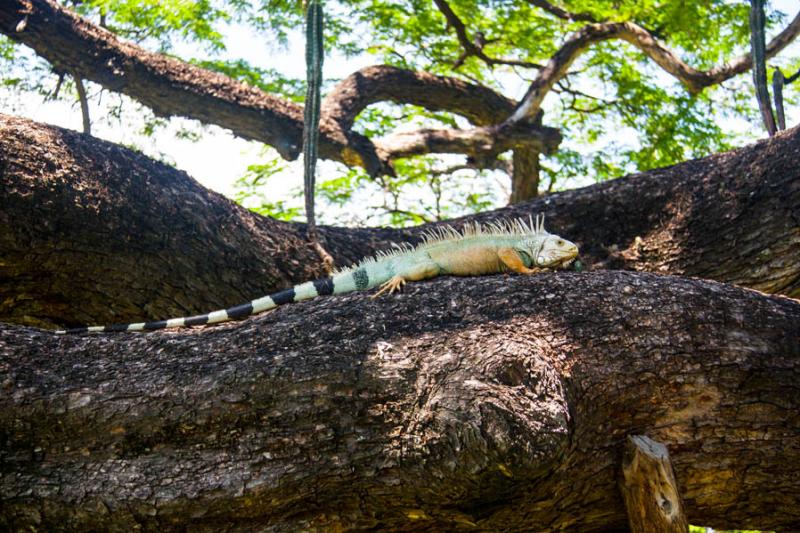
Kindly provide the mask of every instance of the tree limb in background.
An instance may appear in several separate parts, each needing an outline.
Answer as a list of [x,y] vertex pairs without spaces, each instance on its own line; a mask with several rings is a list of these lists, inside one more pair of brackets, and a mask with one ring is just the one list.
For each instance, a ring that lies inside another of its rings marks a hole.
[[777,129],[782,130],[786,129],[785,116],[783,100],[783,88],[785,84],[785,78],[781,70],[776,67],[773,72],[772,82],[773,90],[773,95],[775,106],[775,110],[777,122]]
[[[105,88],[129,95],[161,116],[179,115],[228,128],[238,136],[263,142],[273,147],[286,159],[296,159],[302,148],[302,112],[299,105],[227,77],[163,55],[152,53],[122,40],[49,0],[7,0],[0,4],[0,32],[34,49],[36,53],[53,64],[68,67],[83,79],[97,82]],[[565,72],[559,67],[571,61],[591,44],[603,39],[620,38],[632,43],[668,72],[683,82],[692,93],[746,71],[753,65],[749,53],[708,71],[700,71],[689,66],[637,24],[617,23],[589,24],[573,35],[539,73],[514,121],[523,126],[527,117],[535,117],[545,95]],[[327,118],[323,105],[320,124],[320,157],[364,168],[370,175],[393,174],[393,159],[403,156],[392,152],[391,148],[341,125],[334,117],[342,109],[333,109],[333,120]],[[406,80],[419,86],[418,90],[401,94],[397,91],[388,99],[400,103],[417,103],[427,84],[437,87],[437,94],[448,94],[447,83],[452,79],[412,73]],[[765,49],[769,58],[788,45],[800,32],[799,14]],[[467,147],[461,153],[470,154],[481,150],[488,132],[477,130],[451,130]],[[463,92],[464,82],[453,80],[452,98],[445,98],[431,107],[458,113],[461,99],[454,95]],[[550,141],[549,150],[555,150],[560,138],[554,129],[538,128],[530,122],[527,126],[532,135],[547,136]],[[465,99],[464,114],[475,116],[475,102],[481,96]],[[490,132],[495,146],[508,129],[496,126]],[[24,16],[28,23],[23,33],[14,30]],[[360,85],[356,83],[347,85],[357,93]],[[362,102],[357,94],[353,101]]]
[[[125,94],[147,106],[159,117],[183,116],[229,129],[236,135],[246,139],[259,141],[275,148],[282,157],[288,160],[296,160],[302,149],[302,109],[300,105],[226,76],[165,55],[154,53],[126,41],[49,0],[10,0],[0,3],[0,32],[33,49],[37,54],[51,63],[71,72],[85,80],[94,81],[109,90]],[[320,157],[362,166],[371,174],[392,172],[388,162],[378,160],[374,145],[363,136],[355,132],[342,130],[333,121],[322,121],[320,129]],[[14,32],[23,11],[28,11],[26,31],[20,33]]]
[[417,105],[431,111],[446,111],[463,116],[477,126],[489,126],[501,122],[515,109],[517,102],[488,87],[449,77],[435,75],[422,71],[413,71],[389,65],[372,65],[356,71],[345,78],[324,98],[322,106],[325,116],[337,121],[343,129],[350,129],[359,113],[370,105],[384,101],[389,101],[399,104]]
[[452,9],[446,0],[434,0],[434,2],[447,21],[448,26],[452,27],[456,34],[457,38],[463,49],[463,52],[453,65],[452,69],[456,69],[461,66],[467,57],[473,56],[479,58],[489,66],[502,65],[517,66],[527,68],[539,69],[543,67],[538,64],[530,62],[510,59],[498,59],[487,56],[483,50],[485,39],[481,32],[475,32],[475,38],[470,39],[465,25]]
[[304,161],[304,190],[305,208],[307,220],[307,236],[311,244],[322,260],[327,273],[331,272],[334,264],[333,259],[320,243],[316,225],[315,210],[315,177],[316,163],[318,158],[319,130],[321,99],[322,69],[324,58],[323,27],[323,13],[321,0],[310,0],[307,5],[306,18],[306,47],[307,87],[304,111],[303,147]]
[[[735,58],[726,64],[703,71],[698,70],[684,62],[681,58],[662,44],[647,30],[632,22],[609,22],[605,23],[588,24],[572,34],[539,72],[509,121],[517,121],[534,116],[540,109],[545,96],[557,81],[564,77],[570,65],[592,44],[611,39],[621,39],[635,46],[663,69],[684,84],[689,92],[693,94],[698,93],[706,87],[719,83],[744,72],[752,67],[752,56],[748,54]],[[771,57],[784,48],[800,33],[800,12],[786,28],[772,40],[765,50],[765,58]]]
[[[41,57],[109,90],[125,94],[147,106],[158,116],[183,116],[229,129],[239,137],[269,144],[286,160],[296,160],[302,149],[303,110],[300,105],[212,71],[166,56],[150,52],[123,40],[49,0],[11,0],[0,3],[0,32],[31,48]],[[512,111],[515,103],[490,89],[451,78],[410,71],[396,75],[401,69],[380,66],[364,69],[348,77],[347,94],[339,97],[337,87],[326,99],[321,111],[319,149],[319,157],[363,168],[371,175],[394,175],[391,150],[351,129],[352,123],[340,125],[337,106],[331,107],[332,117],[326,116],[329,103],[363,102],[359,94],[361,86],[373,87],[389,74],[399,81],[398,90],[390,89],[386,98],[400,104],[427,105],[471,118],[491,116],[510,102]],[[23,15],[28,21],[25,32],[17,33],[15,29]],[[475,152],[483,141],[481,134],[472,138]],[[554,150],[561,136],[550,136]],[[480,110],[484,96],[489,99],[484,103],[491,113]],[[491,123],[497,124],[507,112]],[[371,97],[381,92],[372,91]]]
[[775,103],[778,126],[780,130],[786,129],[784,108],[783,103],[783,88],[784,86],[793,82],[800,76],[800,69],[791,76],[786,79],[779,67],[775,67],[773,75],[773,95]]
[[765,23],[764,0],[751,0],[751,7],[749,20],[751,33],[751,52],[754,64],[752,74],[758,102],[763,122],[769,135],[773,136],[777,130],[770,102],[769,92],[767,87],[765,39]]
[[83,132],[88,135],[91,135],[91,123],[87,96],[85,88],[81,78],[77,75],[73,75],[74,82],[75,82],[80,104],[83,124]]
[[570,12],[552,4],[545,0],[525,0],[530,4],[540,8],[562,20],[575,21],[598,22],[594,16],[588,13],[582,12]]

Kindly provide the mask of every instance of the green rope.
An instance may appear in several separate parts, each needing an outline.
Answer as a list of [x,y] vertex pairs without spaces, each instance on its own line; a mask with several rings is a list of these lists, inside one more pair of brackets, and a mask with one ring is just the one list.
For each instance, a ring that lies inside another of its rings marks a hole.
[[764,124],[770,137],[776,133],[775,120],[772,111],[767,83],[765,56],[765,38],[764,29],[765,25],[764,0],[751,0],[750,22],[751,38],[751,51],[753,63],[753,78],[758,102]]
[[792,75],[786,78],[779,67],[774,67],[773,76],[773,94],[775,105],[775,110],[777,118],[777,126],[779,130],[786,130],[783,94],[784,86],[792,83],[800,77],[800,69]]
[[773,86],[773,95],[775,106],[775,110],[778,130],[782,130],[786,129],[785,115],[783,99],[783,90],[786,80],[781,70],[776,67],[773,72],[772,84]]
[[329,273],[333,270],[334,260],[320,244],[316,226],[314,201],[315,197],[315,171],[318,154],[319,129],[321,102],[320,90],[322,81],[322,67],[324,54],[323,37],[323,13],[321,0],[309,0],[306,9],[306,49],[307,87],[304,111],[303,149],[304,157],[304,188],[305,206],[307,221],[307,238],[322,260],[324,268]]
[[322,68],[324,51],[323,46],[323,14],[321,0],[308,0],[306,15],[306,49],[307,87],[304,111],[303,154],[304,152],[304,185],[305,207],[308,226],[308,237],[313,242],[318,242],[317,236],[314,206],[315,186],[315,171],[318,154],[318,147],[320,112],[321,103],[320,90],[322,79]]

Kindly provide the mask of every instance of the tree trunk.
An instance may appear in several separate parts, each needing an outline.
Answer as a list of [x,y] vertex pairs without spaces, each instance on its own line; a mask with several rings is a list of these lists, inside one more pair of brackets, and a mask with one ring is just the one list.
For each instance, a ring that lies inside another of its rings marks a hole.
[[406,293],[374,301],[363,293],[299,303],[238,323],[187,331],[97,336],[63,336],[20,326],[0,326],[0,427],[2,460],[0,526],[5,530],[126,530],[277,531],[362,529],[432,531],[616,530],[626,527],[626,511],[617,484],[627,435],[644,434],[668,446],[688,518],[693,523],[723,528],[798,529],[800,498],[800,302],[712,282],[629,272],[590,272],[521,277],[445,278],[410,285]]
[[512,168],[512,182],[511,193],[509,201],[510,204],[516,204],[538,197],[539,178],[540,176],[539,153],[531,149],[520,148],[513,151]]
[[689,525],[683,510],[682,500],[668,451],[664,445],[642,435],[628,436],[619,483],[627,511],[629,525],[632,533],[687,533]]
[[[159,319],[199,313],[236,304],[322,274],[318,256],[304,242],[304,225],[283,223],[253,214],[201,186],[184,173],[124,148],[66,130],[0,115],[0,320],[47,327]],[[800,129],[795,128],[770,139],[742,149],[577,190],[550,195],[529,202],[452,222],[455,226],[471,220],[486,221],[546,213],[549,229],[581,244],[581,259],[593,268],[621,268],[705,277],[796,297],[800,294]],[[397,242],[416,242],[429,225],[408,230],[320,228],[323,243],[342,267]]]

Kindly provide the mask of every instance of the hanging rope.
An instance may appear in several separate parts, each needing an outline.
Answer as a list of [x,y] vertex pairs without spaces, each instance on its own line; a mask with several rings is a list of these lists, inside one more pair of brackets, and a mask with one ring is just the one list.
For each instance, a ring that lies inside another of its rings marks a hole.
[[788,77],[785,77],[780,68],[774,66],[773,79],[773,94],[778,125],[778,129],[782,130],[786,129],[784,108],[783,99],[783,87],[793,82],[800,76],[800,70]]
[[773,88],[773,95],[775,106],[777,126],[778,131],[786,129],[785,116],[783,100],[783,88],[785,84],[785,78],[782,72],[779,68],[775,68],[773,74],[772,82]]
[[758,102],[764,124],[770,137],[776,133],[775,120],[772,111],[767,83],[765,56],[765,35],[764,31],[765,25],[764,0],[751,0],[750,22],[751,38],[751,51],[753,63],[753,78]]
[[307,87],[304,111],[303,149],[304,159],[304,189],[305,207],[307,222],[307,237],[310,243],[315,249],[324,263],[327,273],[333,269],[333,259],[320,244],[316,226],[314,201],[315,197],[315,172],[318,155],[318,143],[321,100],[320,91],[322,80],[322,69],[324,52],[323,39],[323,13],[321,0],[308,0],[306,7],[306,49]]

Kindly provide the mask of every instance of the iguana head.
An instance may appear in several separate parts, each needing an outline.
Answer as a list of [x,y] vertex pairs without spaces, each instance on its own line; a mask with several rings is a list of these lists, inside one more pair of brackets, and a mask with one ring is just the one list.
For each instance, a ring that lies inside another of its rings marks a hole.
[[557,235],[551,234],[544,229],[544,217],[537,217],[535,221],[531,219],[530,226],[531,232],[521,242],[517,250],[528,267],[551,268],[551,269],[568,268],[577,257],[579,252],[577,245]]
[[538,250],[531,250],[534,264],[538,267],[543,268],[566,268],[578,257],[578,247],[573,243],[556,235],[549,234],[541,241],[541,245]]

